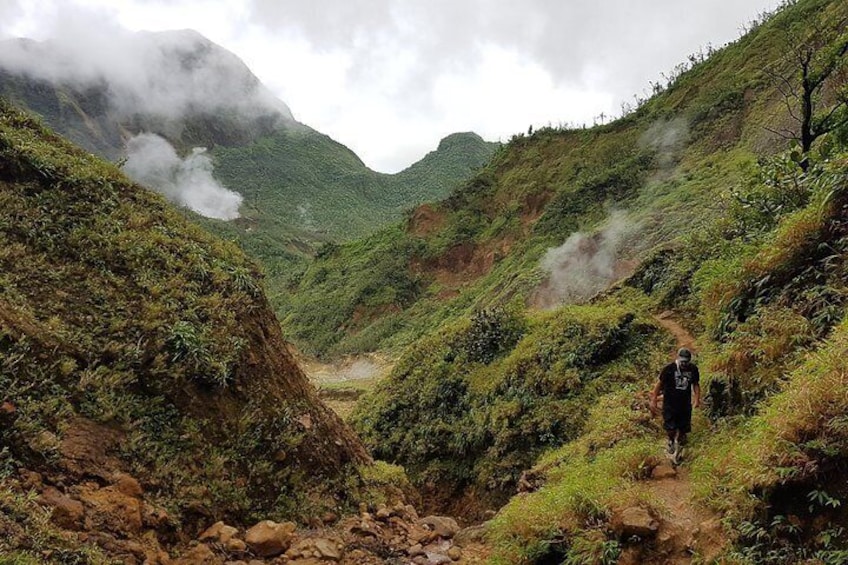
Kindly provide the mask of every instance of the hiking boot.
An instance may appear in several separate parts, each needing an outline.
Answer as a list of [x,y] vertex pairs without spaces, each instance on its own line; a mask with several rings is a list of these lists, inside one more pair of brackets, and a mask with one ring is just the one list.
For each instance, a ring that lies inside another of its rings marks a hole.
[[682,463],[685,452],[684,447],[678,445],[673,456],[673,464],[676,466]]
[[676,442],[673,440],[669,439],[667,443],[667,454],[672,457],[675,453],[677,448],[676,446]]

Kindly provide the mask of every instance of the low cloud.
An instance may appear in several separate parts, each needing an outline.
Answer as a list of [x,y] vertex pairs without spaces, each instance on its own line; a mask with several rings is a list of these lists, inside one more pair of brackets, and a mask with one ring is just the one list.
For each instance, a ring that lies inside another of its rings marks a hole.
[[123,169],[132,179],[165,195],[170,201],[188,208],[206,217],[224,220],[231,220],[239,217],[239,208],[243,196],[224,187],[213,178],[213,165],[204,148],[195,148],[187,158],[181,159],[171,144],[162,137],[152,134],[140,134],[130,139],[127,144],[127,160]]
[[604,290],[612,283],[630,274],[636,266],[636,261],[625,259],[624,254],[633,236],[638,232],[639,226],[628,218],[627,213],[617,211],[612,213],[601,230],[594,233],[575,232],[559,247],[549,249],[541,261],[541,268],[548,273],[548,278],[535,292],[531,298],[532,305],[544,309],[552,309],[563,304],[585,302]]
[[79,88],[104,87],[113,110],[128,118],[140,113],[176,119],[191,113],[234,110],[250,118],[275,112],[288,119],[293,119],[287,106],[262,85],[238,57],[191,30],[160,32],[132,32],[122,27],[106,12],[74,6],[57,6],[54,18],[45,17],[46,41],[22,40],[8,40],[0,44],[0,67],[8,71],[55,83],[72,85]]

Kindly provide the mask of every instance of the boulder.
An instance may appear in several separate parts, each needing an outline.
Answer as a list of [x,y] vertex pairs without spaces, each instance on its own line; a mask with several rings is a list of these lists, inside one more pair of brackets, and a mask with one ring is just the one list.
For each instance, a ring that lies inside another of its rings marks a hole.
[[458,523],[453,518],[442,516],[429,516],[420,520],[420,524],[425,525],[430,527],[435,535],[447,539],[453,538],[460,530]]
[[316,538],[312,540],[314,548],[314,552],[317,552],[322,559],[333,561],[340,561],[342,557],[339,545],[336,541],[324,538]]
[[253,552],[262,557],[272,557],[284,553],[289,547],[292,541],[297,526],[292,522],[278,523],[268,520],[260,522],[246,531],[244,540]]
[[238,532],[236,528],[227,525],[222,521],[217,522],[201,533],[198,539],[201,541],[211,541],[225,544],[233,538]]
[[620,536],[626,538],[637,536],[641,538],[646,538],[654,536],[657,532],[659,528],[659,524],[645,508],[637,506],[624,509],[613,516],[612,523],[613,530]]
[[225,548],[229,553],[243,553],[247,551],[247,544],[243,541],[236,538],[232,538],[223,543]]

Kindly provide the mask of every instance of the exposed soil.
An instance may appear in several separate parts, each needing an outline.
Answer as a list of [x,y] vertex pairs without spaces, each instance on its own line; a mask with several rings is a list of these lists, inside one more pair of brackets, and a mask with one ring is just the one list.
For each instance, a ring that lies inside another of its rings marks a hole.
[[674,317],[674,313],[670,311],[665,311],[654,318],[661,326],[675,337],[677,344],[677,348],[685,347],[691,351],[696,353],[695,339]]
[[414,209],[408,225],[408,231],[412,234],[418,237],[426,237],[440,230],[444,223],[445,219],[445,213],[437,210],[430,204],[424,204]]
[[724,546],[720,522],[718,517],[696,504],[693,499],[692,485],[687,467],[681,466],[676,469],[676,475],[652,480],[648,483],[651,492],[664,510],[656,537],[656,546],[642,555],[643,562],[667,565],[680,565],[692,563],[694,553],[707,562],[717,556]]

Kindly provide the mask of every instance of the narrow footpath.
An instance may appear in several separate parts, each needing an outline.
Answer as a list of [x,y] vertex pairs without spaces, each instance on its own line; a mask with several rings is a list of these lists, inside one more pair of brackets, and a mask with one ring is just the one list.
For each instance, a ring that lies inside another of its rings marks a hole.
[[[668,464],[655,468],[653,479],[648,482],[650,491],[666,512],[661,518],[656,537],[656,550],[650,563],[666,565],[683,565],[691,563],[695,553],[705,562],[719,554],[724,544],[720,521],[717,515],[695,503],[687,462],[675,468]],[[672,312],[664,312],[655,318],[660,325],[676,338],[676,348],[685,347],[696,353],[695,339],[674,317]],[[658,442],[659,447],[665,442]]]

